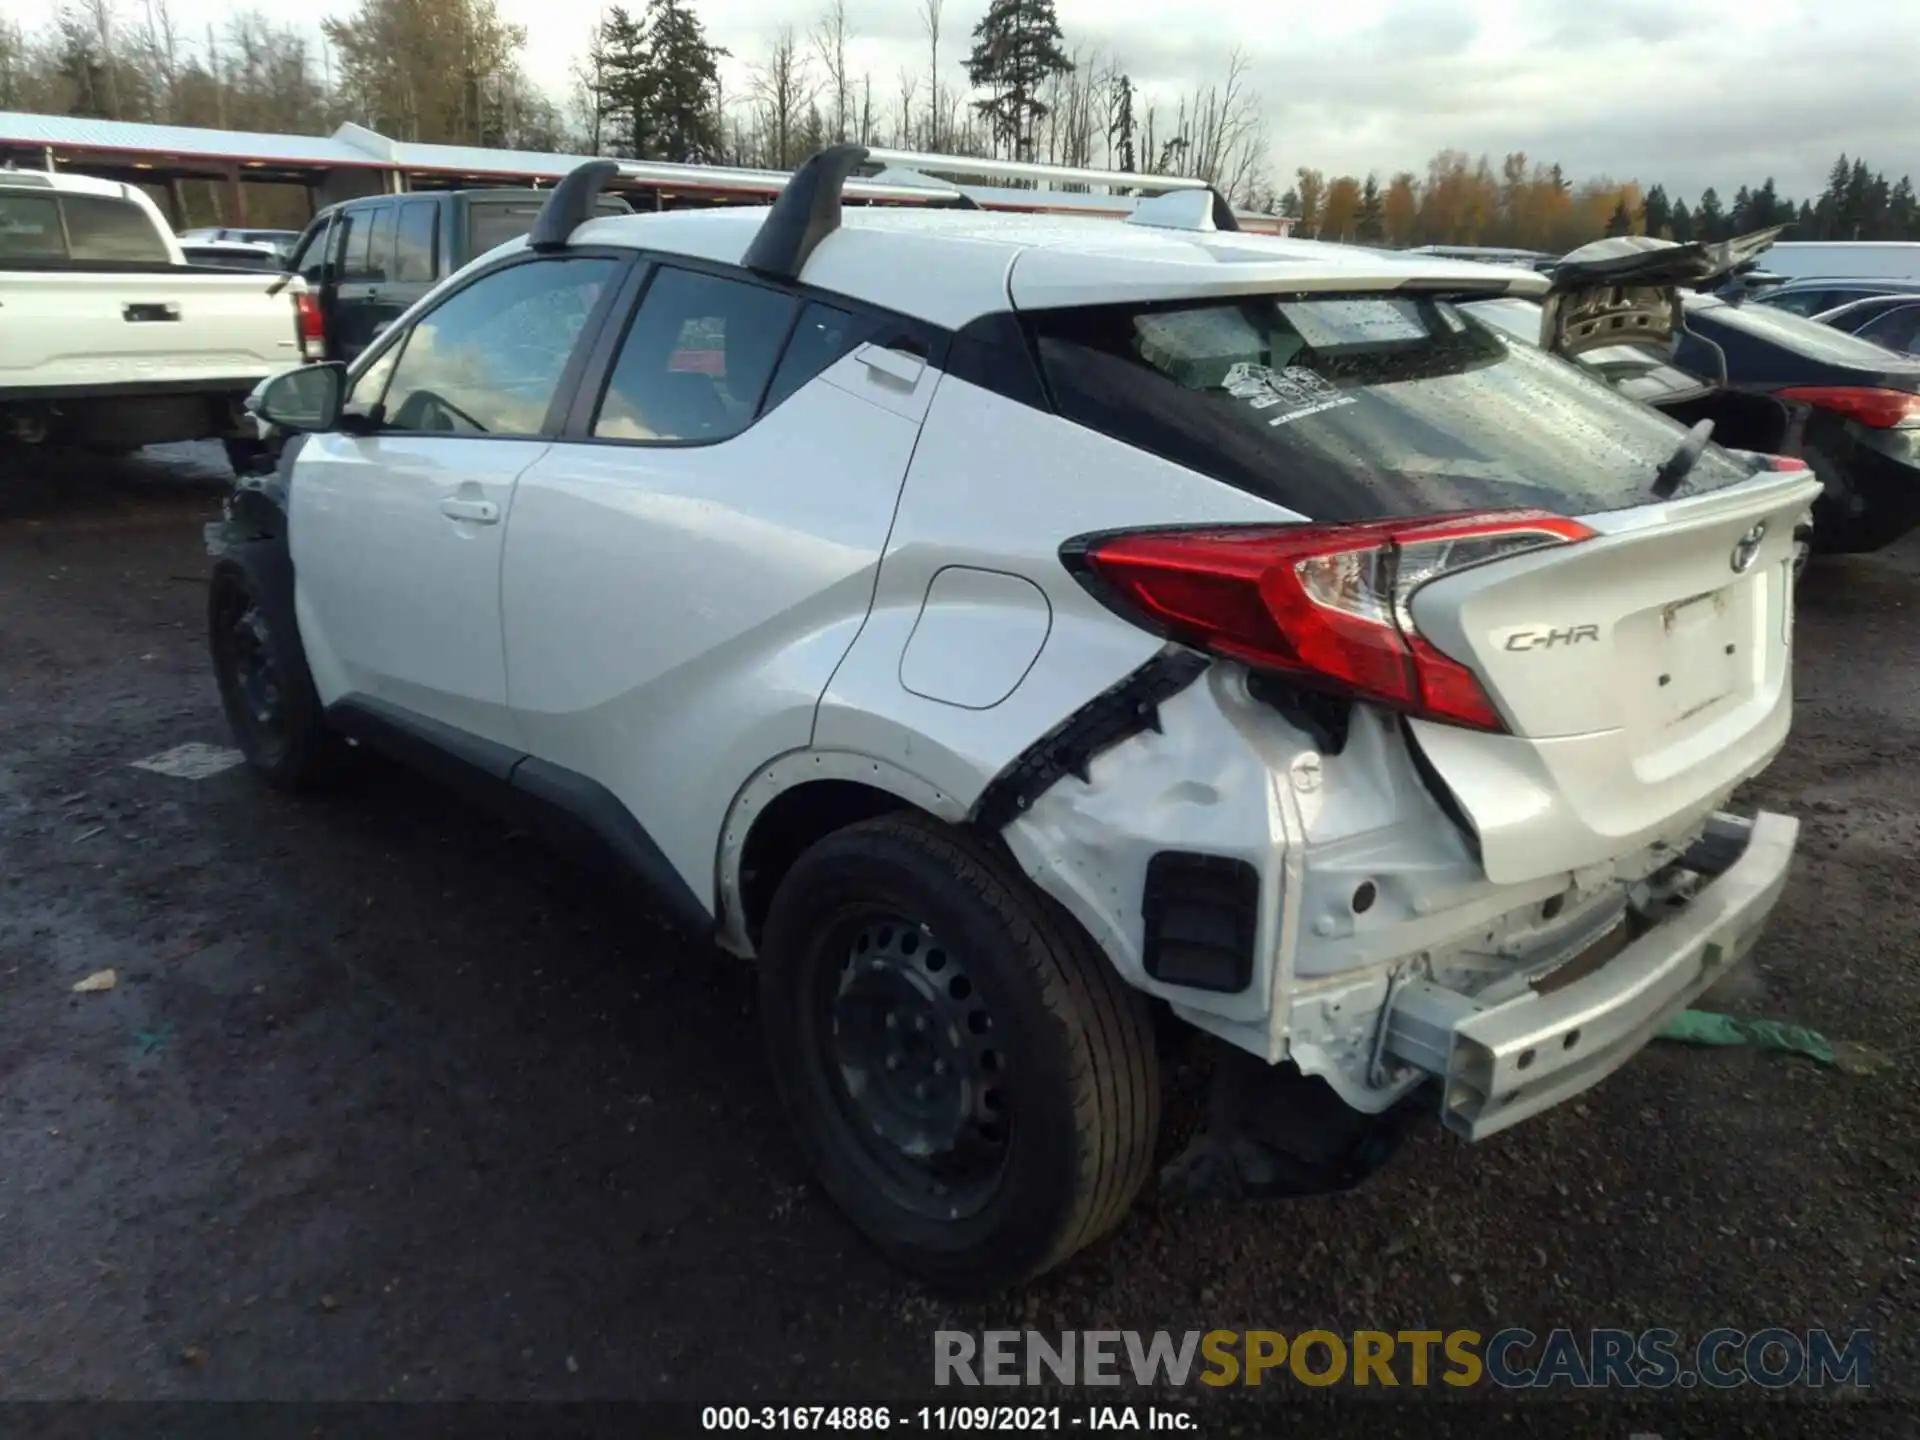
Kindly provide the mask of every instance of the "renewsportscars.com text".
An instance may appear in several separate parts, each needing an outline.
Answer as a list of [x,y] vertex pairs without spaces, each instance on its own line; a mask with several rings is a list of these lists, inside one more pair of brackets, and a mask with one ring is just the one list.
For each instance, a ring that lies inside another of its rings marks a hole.
[[1257,1386],[1266,1383],[1367,1387],[1488,1386],[1503,1389],[1729,1389],[1737,1387],[1872,1387],[1871,1332],[1715,1329],[1690,1342],[1673,1330],[1554,1329],[1543,1334],[1512,1327],[1498,1330],[1304,1331],[1089,1331],[1048,1334],[1032,1331],[938,1331],[934,1338],[934,1380],[938,1386],[1155,1385]]

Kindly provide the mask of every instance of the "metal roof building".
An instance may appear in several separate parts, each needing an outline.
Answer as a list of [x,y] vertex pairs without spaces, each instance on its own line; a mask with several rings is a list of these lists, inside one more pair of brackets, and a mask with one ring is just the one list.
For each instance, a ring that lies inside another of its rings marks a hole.
[[[304,187],[310,210],[357,195],[471,185],[554,182],[591,157],[394,140],[351,122],[326,137],[221,130],[0,111],[0,165],[71,169],[164,192],[177,228],[186,222],[182,181],[214,181],[222,187],[221,224],[245,224],[248,182]],[[875,149],[871,161],[881,174],[849,184],[846,194],[852,200],[938,203],[963,194],[983,208],[1125,217],[1138,202],[1134,196],[1202,186],[1193,178],[1144,175]],[[655,207],[750,202],[776,194],[788,178],[786,172],[643,162],[615,183],[643,203],[650,198]],[[1245,228],[1284,234],[1290,221],[1239,211]],[[1049,188],[1023,188],[975,181],[1023,182]]]

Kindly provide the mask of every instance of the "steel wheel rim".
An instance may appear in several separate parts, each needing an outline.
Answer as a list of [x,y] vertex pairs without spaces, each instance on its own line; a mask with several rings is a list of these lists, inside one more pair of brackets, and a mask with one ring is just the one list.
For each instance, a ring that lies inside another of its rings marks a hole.
[[930,1218],[952,1220],[977,1212],[990,1201],[1006,1168],[1012,1122],[1006,1087],[1006,1063],[991,1013],[970,974],[966,959],[941,942],[928,926],[870,910],[835,927],[828,939],[820,989],[819,1057],[833,1100],[884,1189],[898,1202]]
[[224,599],[219,630],[232,692],[247,720],[266,738],[277,738],[282,728],[283,691],[271,651],[270,634],[265,617],[251,595],[241,590],[229,589]]

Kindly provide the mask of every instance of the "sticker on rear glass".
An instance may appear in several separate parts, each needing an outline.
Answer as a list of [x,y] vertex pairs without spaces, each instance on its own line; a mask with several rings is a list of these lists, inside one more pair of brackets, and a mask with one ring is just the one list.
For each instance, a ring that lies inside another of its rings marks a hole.
[[1229,368],[1221,387],[1236,398],[1245,400],[1253,410],[1262,411],[1285,407],[1266,421],[1271,426],[1284,425],[1305,417],[1355,403],[1352,396],[1342,394],[1333,384],[1313,370],[1300,366],[1289,366],[1281,370],[1250,363],[1238,363]]

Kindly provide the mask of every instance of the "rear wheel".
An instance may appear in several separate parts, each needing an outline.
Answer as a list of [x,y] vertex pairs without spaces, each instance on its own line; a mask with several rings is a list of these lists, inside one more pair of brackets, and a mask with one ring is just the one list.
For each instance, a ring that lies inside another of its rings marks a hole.
[[1073,924],[982,844],[921,817],[887,816],[835,832],[799,858],[775,896],[760,948],[763,1021],[776,1082],[821,1185],[874,1243],[898,1263],[939,1284],[973,1290],[1002,1289],[1056,1265],[1118,1224],[1151,1170],[1161,1094],[1150,1008]]
[[234,740],[251,765],[272,785],[289,791],[307,788],[332,775],[345,743],[327,728],[287,606],[275,604],[266,587],[246,568],[230,561],[216,569],[209,591],[209,642],[217,684]]

